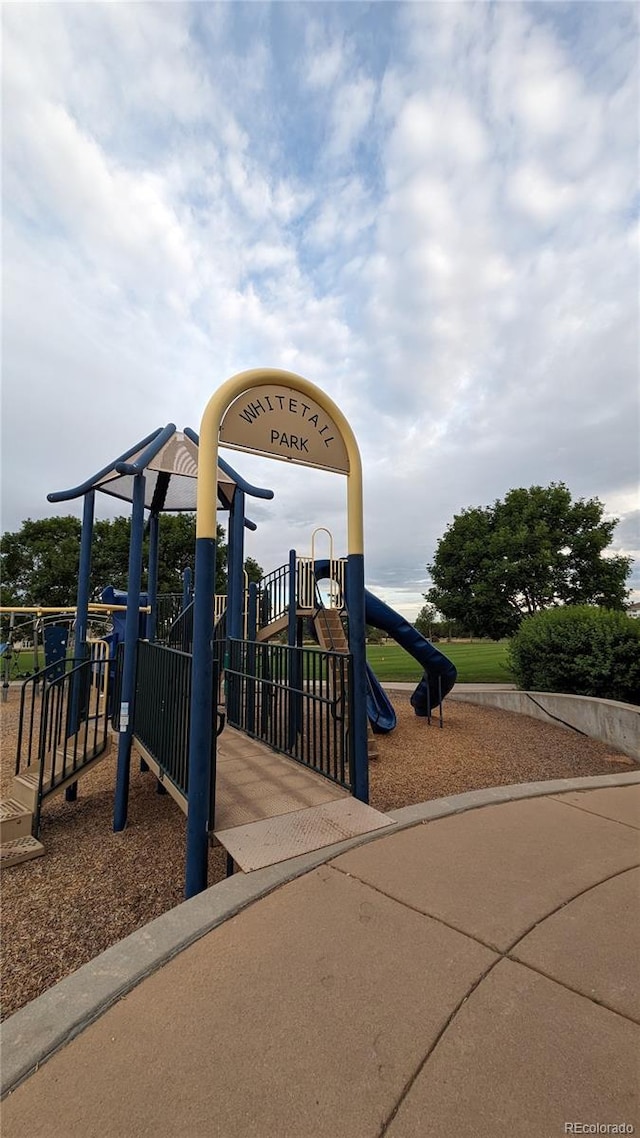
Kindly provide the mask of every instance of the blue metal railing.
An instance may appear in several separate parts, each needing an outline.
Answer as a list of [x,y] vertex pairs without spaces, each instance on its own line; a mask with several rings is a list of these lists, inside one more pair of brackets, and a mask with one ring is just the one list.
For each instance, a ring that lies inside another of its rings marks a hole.
[[70,786],[78,774],[106,750],[108,739],[108,704],[109,660],[105,652],[98,658],[70,659],[64,662],[62,675],[59,662],[31,677],[22,685],[15,771],[16,775],[37,774],[37,798],[34,811],[33,834],[39,834],[42,800],[63,785]]
[[230,640],[226,670],[227,684],[227,714],[229,724],[351,791],[353,785],[353,754],[349,707],[352,684],[352,663],[350,655],[274,644]]

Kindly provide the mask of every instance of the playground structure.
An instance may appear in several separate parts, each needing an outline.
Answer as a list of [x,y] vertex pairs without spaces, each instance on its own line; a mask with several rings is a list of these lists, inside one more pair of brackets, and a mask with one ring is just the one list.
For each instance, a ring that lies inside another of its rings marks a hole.
[[[34,833],[24,838],[20,861],[36,854],[38,824],[43,795],[62,789],[73,799],[79,777],[118,740],[113,829],[126,827],[132,747],[187,814],[186,896],[206,888],[208,848],[213,839],[227,848],[229,862],[250,869],[344,837],[382,827],[389,821],[368,807],[367,719],[376,732],[394,729],[394,709],[365,660],[365,622],[384,629],[420,661],[425,674],[411,700],[417,715],[430,717],[455,682],[455,667],[396,613],[364,589],[362,478],[358,445],[344,416],[322,391],[292,373],[263,368],[235,376],[214,393],[204,413],[199,436],[189,428],[179,433],[172,423],[156,431],[80,486],[48,496],[53,502],[84,498],[73,656],[46,668],[24,686],[14,799],[22,809],[2,815],[6,830],[19,828],[29,807]],[[256,527],[245,515],[245,497],[272,499],[272,491],[250,485],[218,455],[218,444],[341,473],[347,478],[348,554],[343,558],[316,558],[313,537],[310,557],[290,551],[288,562],[248,588],[244,575],[244,530]],[[105,590],[101,597],[120,625],[108,652],[98,656],[88,637],[91,542],[96,490],[133,503],[127,594]],[[157,597],[157,572],[161,512],[192,509],[196,506],[195,590],[187,572],[182,595]],[[229,510],[227,597],[214,596],[217,508]],[[150,542],[147,593],[141,593],[144,510],[148,509]],[[304,646],[304,628],[312,629],[318,648]],[[39,680],[44,692],[37,708]],[[328,597],[320,589],[328,581]]]
[[[39,672],[44,683],[43,672],[66,659],[69,653],[73,658],[76,635],[76,620],[77,610],[75,606],[39,606],[0,606],[0,616],[7,626],[7,640],[0,642],[0,653],[2,681],[2,700],[6,702],[10,681],[27,679]],[[102,603],[90,603],[88,609],[87,644],[110,638],[113,631],[113,616],[126,610],[126,606]],[[21,659],[26,653],[32,656],[32,669],[26,670],[19,666]],[[56,672],[48,672],[49,679],[55,678]],[[41,666],[41,653],[44,657],[44,670]]]

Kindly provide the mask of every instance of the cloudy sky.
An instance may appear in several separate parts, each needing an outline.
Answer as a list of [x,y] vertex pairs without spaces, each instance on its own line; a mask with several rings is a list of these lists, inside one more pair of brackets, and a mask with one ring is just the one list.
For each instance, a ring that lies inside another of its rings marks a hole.
[[[78,483],[156,427],[171,421],[198,429],[207,398],[229,374],[254,366],[288,367],[323,387],[345,412],[358,438],[365,466],[366,582],[408,616],[416,615],[437,541],[454,514],[469,505],[487,505],[513,487],[565,480],[575,497],[599,496],[620,519],[615,547],[638,555],[638,8],[628,3],[356,3],[8,3],[3,6],[4,132],[2,527],[15,530],[26,517],[51,516],[46,493]],[[251,510],[259,526],[247,549],[268,570],[284,562],[291,546],[307,553],[313,526],[329,525],[344,553],[344,478],[225,452],[244,476],[276,490],[276,499]],[[122,511],[101,495],[101,517]]]

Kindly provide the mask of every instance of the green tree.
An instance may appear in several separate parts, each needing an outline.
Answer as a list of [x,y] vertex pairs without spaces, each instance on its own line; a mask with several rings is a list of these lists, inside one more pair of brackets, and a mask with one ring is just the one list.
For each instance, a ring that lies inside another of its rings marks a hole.
[[424,596],[447,617],[462,622],[472,635],[485,635],[496,639],[513,634],[524,617],[555,606],[589,604],[620,610],[627,595],[625,584],[630,568],[630,558],[603,554],[610,544],[617,519],[604,520],[604,505],[597,499],[573,501],[564,483],[553,483],[549,486],[513,489],[490,507],[471,507],[455,517],[436,547],[434,562],[428,566],[434,585]]
[[[17,605],[68,606],[76,601],[81,527],[78,518],[67,516],[36,520],[27,519],[16,533],[4,533],[0,539],[0,562],[1,602],[3,606]],[[127,588],[130,530],[130,519],[126,517],[95,521],[90,586],[91,595],[96,598],[107,583],[119,589]],[[158,586],[159,592],[182,592],[182,570],[194,562],[195,538],[195,515],[190,514],[165,514],[160,516]],[[223,527],[218,525],[216,592],[225,593],[227,586],[227,549]],[[250,580],[259,580],[264,573],[254,558],[247,558],[245,564]],[[143,588],[147,587],[148,532],[143,545]]]
[[[96,520],[94,526],[91,563],[90,594],[95,600],[106,585],[112,585],[115,589],[127,590],[130,534],[130,517],[119,516],[113,519]],[[148,552],[146,541],[143,550],[143,562],[145,566]],[[76,559],[76,576],[78,569],[78,563]]]
[[438,624],[439,618],[439,614],[435,605],[427,602],[423,605],[414,622],[414,626],[421,635],[428,639],[432,638],[434,630],[434,626]]
[[0,539],[0,573],[2,605],[45,606],[63,606],[74,603],[77,586],[78,560],[81,525],[77,518],[69,516],[36,520],[26,519],[17,533],[4,533]]
[[253,557],[246,557],[244,564],[244,569],[247,574],[249,582],[259,583],[264,574],[263,569]]

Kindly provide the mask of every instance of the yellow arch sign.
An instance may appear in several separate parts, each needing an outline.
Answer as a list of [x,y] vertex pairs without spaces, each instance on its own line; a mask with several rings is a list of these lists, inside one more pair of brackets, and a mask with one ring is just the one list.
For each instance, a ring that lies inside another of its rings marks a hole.
[[216,533],[216,476],[219,442],[231,448],[344,474],[347,478],[348,553],[363,554],[363,512],[361,459],[355,437],[348,422],[338,407],[321,389],[297,374],[278,369],[261,368],[241,372],[227,380],[212,396],[206,407],[201,421],[197,499],[197,537],[214,538]]
[[350,467],[347,449],[339,429],[331,416],[311,395],[281,384],[264,384],[238,396],[224,414],[219,433],[219,441],[229,447],[300,464],[348,474]]

